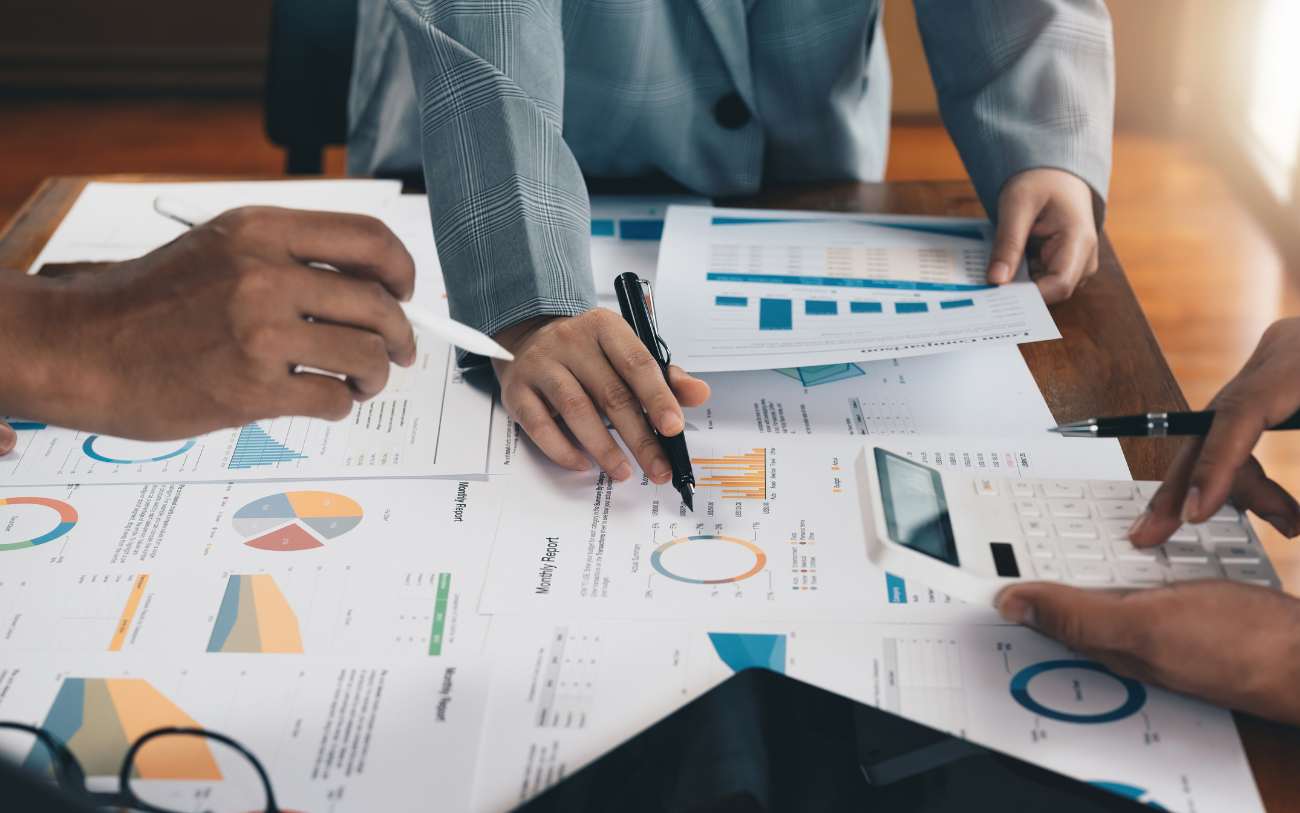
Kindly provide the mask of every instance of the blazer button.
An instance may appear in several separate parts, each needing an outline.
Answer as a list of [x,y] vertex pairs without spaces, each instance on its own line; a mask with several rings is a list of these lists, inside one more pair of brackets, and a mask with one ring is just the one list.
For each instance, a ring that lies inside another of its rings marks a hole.
[[731,130],[738,129],[746,125],[751,120],[751,113],[742,98],[737,93],[733,92],[725,95],[718,99],[714,106],[713,111],[716,120],[721,127]]

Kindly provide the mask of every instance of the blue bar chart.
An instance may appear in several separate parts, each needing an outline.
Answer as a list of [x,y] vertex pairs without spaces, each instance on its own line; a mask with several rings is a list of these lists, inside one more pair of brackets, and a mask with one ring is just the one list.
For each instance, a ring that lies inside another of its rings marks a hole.
[[241,430],[227,468],[234,470],[246,469],[305,459],[307,456],[288,448],[271,436],[256,422],[245,426]]

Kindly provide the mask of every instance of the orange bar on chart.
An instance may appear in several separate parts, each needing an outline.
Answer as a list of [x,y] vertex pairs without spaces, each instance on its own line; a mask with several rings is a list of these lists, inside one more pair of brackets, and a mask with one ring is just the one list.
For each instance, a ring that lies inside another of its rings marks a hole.
[[124,644],[125,638],[140,604],[149,578],[148,574],[142,574],[136,578],[115,629],[114,635],[108,649],[115,652],[120,651]]
[[765,449],[757,448],[749,453],[718,458],[692,459],[692,464],[707,473],[698,480],[698,486],[720,488],[723,499],[742,499],[767,500],[767,454]]

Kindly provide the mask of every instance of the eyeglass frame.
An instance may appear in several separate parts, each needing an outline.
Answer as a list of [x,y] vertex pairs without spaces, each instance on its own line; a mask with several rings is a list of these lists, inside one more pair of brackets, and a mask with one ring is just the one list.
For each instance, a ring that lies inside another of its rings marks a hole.
[[235,740],[218,732],[192,727],[162,727],[150,730],[134,741],[125,754],[119,773],[119,785],[117,791],[92,791],[87,787],[85,770],[76,756],[66,745],[44,728],[19,722],[0,721],[0,729],[17,730],[34,735],[51,753],[55,781],[60,790],[78,795],[98,807],[118,806],[146,813],[188,813],[156,806],[140,798],[131,785],[130,774],[137,754],[148,741],[165,736],[193,736],[211,739],[230,747],[247,759],[258,774],[266,794],[266,804],[263,813],[280,813],[268,773],[257,757]]

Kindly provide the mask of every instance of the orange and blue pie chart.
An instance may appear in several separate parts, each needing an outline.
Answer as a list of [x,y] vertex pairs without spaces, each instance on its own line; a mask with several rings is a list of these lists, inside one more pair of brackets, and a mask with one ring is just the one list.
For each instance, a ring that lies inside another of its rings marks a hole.
[[39,546],[57,540],[71,531],[78,521],[78,513],[72,505],[61,500],[29,496],[0,498],[0,551],[15,550]]
[[269,495],[248,503],[238,510],[233,518],[234,530],[247,540],[243,543],[249,547],[268,551],[289,552],[319,548],[351,531],[361,523],[364,513],[360,504],[345,495],[323,491],[289,491]]

